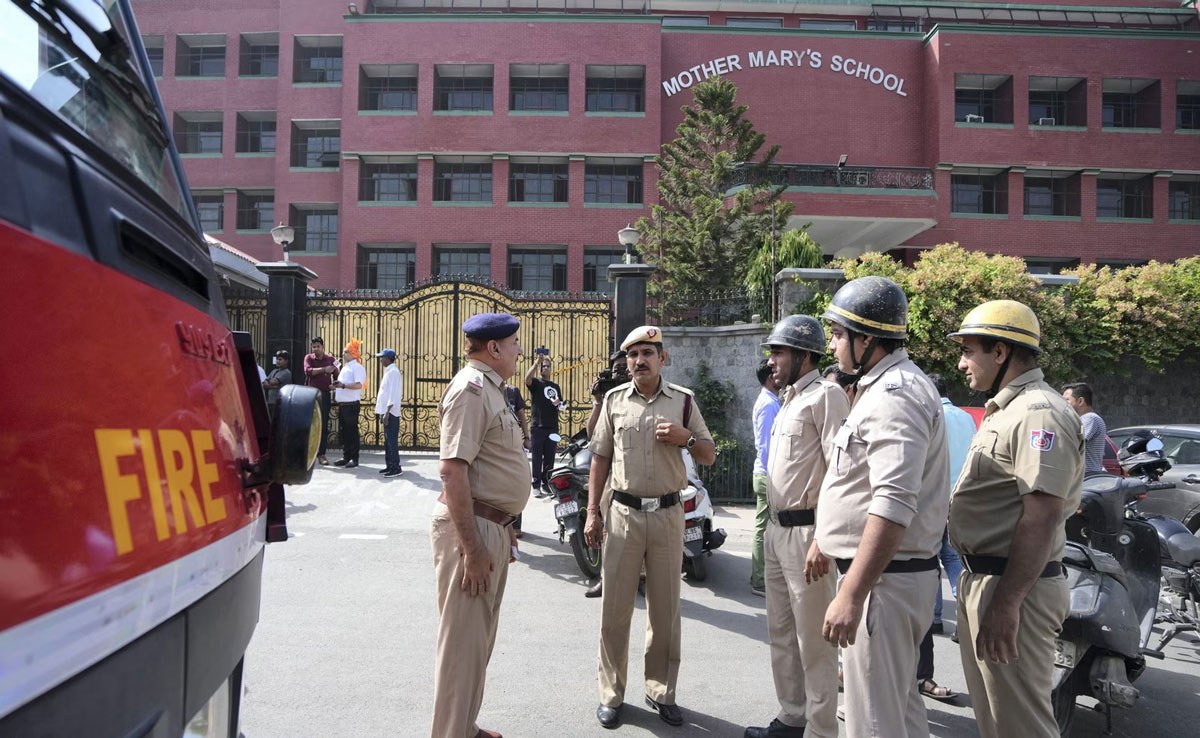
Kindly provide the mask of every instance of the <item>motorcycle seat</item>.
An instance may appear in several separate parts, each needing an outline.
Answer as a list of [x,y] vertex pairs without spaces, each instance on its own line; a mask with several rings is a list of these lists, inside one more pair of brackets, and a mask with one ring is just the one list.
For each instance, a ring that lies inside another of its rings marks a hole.
[[1190,533],[1178,532],[1167,539],[1166,544],[1168,552],[1173,560],[1182,565],[1190,567],[1200,562],[1200,540]]

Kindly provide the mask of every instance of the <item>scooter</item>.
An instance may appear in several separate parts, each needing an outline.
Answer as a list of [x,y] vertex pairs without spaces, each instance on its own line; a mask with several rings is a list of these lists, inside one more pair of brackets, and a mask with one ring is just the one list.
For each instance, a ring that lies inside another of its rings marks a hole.
[[600,576],[601,566],[601,549],[589,547],[585,540],[584,531],[587,516],[588,484],[592,454],[588,448],[587,431],[581,430],[571,437],[569,444],[560,454],[550,474],[549,485],[555,501],[555,517],[558,523],[558,534],[560,543],[568,540],[577,563],[584,576],[590,579]]
[[712,551],[721,547],[727,538],[726,532],[722,529],[713,527],[715,516],[710,497],[696,473],[694,461],[686,449],[683,453],[688,480],[688,487],[680,493],[685,513],[683,573],[691,580],[701,583],[707,579],[707,558],[712,555]]
[[1162,653],[1148,648],[1159,596],[1159,544],[1156,529],[1136,514],[1136,501],[1145,495],[1149,484],[1142,479],[1101,474],[1085,477],[1079,509],[1066,523],[1067,541],[1063,558],[1070,594],[1070,612],[1056,643],[1052,704],[1061,737],[1069,735],[1078,694],[1095,696],[1106,717],[1107,733],[1111,733],[1111,708],[1132,708],[1140,693],[1133,685],[1145,669],[1145,656],[1162,657]]

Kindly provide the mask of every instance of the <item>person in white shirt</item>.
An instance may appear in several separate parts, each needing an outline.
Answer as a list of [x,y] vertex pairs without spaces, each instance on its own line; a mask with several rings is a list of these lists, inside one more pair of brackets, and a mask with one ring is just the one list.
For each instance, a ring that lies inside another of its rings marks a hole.
[[385,468],[380,471],[386,477],[399,476],[402,472],[399,455],[398,444],[399,419],[402,396],[402,378],[396,363],[396,352],[389,347],[375,355],[381,360],[385,368],[378,393],[375,410],[376,415],[382,416],[384,427]]
[[361,362],[361,352],[362,342],[356,339],[351,339],[344,349],[342,366],[337,379],[333,384],[335,391],[334,401],[338,404],[339,434],[342,442],[343,456],[340,460],[333,462],[335,466],[351,468],[358,466],[360,446],[359,428],[358,424],[361,394],[366,382],[366,372]]

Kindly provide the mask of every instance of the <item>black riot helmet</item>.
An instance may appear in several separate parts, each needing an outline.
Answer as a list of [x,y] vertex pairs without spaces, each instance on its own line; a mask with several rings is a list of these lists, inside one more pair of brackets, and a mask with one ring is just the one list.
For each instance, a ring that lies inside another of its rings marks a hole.
[[903,290],[892,280],[877,276],[869,276],[853,280],[838,290],[833,297],[830,306],[821,317],[841,325],[851,332],[869,336],[870,340],[861,357],[852,356],[855,374],[861,376],[864,364],[883,338],[902,341],[907,338],[908,302]]
[[1170,462],[1164,457],[1162,440],[1150,431],[1142,430],[1134,433],[1124,442],[1118,452],[1118,463],[1128,475],[1138,477],[1146,476],[1156,481],[1163,473],[1171,468]]
[[776,323],[766,341],[761,345],[765,348],[786,347],[801,351],[807,351],[822,355],[826,352],[828,343],[822,324],[816,319],[807,315],[790,315]]

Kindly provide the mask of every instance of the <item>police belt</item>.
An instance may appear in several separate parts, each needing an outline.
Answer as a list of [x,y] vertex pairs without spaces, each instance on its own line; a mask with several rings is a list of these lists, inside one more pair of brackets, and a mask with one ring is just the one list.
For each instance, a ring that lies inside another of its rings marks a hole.
[[652,512],[660,508],[668,508],[679,503],[679,493],[675,492],[659,497],[646,498],[634,496],[624,492],[613,490],[613,499],[627,506],[641,511]]
[[811,526],[815,524],[815,509],[776,510],[773,508],[768,508],[768,513],[771,521],[776,524],[782,527],[790,527]]
[[[960,557],[965,569],[971,573],[985,575],[1004,575],[1009,558],[1004,557],[984,555],[969,555],[965,554]],[[1047,578],[1056,577],[1065,573],[1062,563],[1058,561],[1052,561],[1047,564],[1039,575],[1039,578]]]
[[[926,559],[893,559],[884,570],[883,574],[894,573],[907,573],[927,571],[932,571],[938,569],[938,558],[934,556]],[[854,559],[836,559],[836,565],[840,573],[844,575],[851,567]]]
[[[505,527],[509,526],[516,520],[517,516],[508,514],[500,509],[478,500],[472,499],[474,516],[475,515]],[[445,496],[443,492],[437,497],[437,502],[446,504]]]

